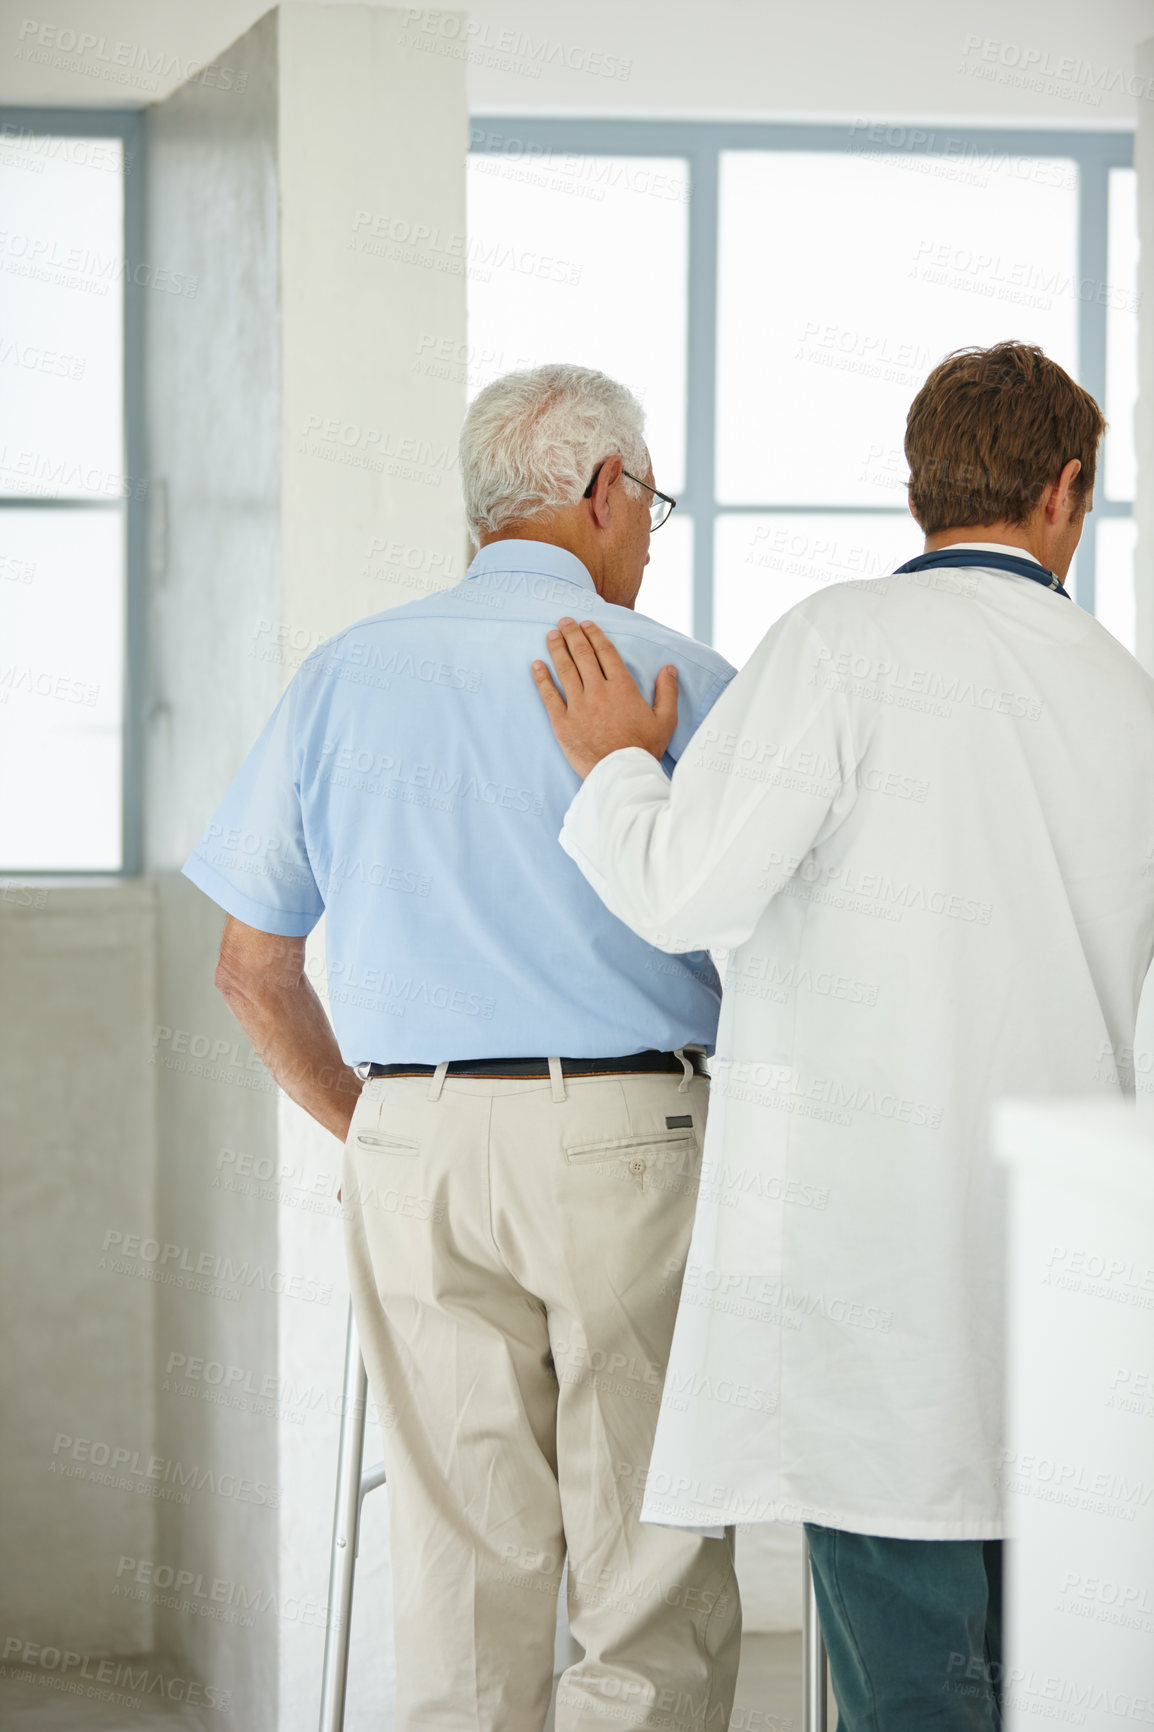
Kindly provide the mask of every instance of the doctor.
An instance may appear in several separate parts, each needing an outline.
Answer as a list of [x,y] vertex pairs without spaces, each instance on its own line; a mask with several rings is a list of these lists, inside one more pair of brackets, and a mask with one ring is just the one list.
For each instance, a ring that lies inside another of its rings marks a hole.
[[566,619],[548,641],[564,704],[542,661],[532,669],[560,745],[584,781],[566,816],[561,842],[610,909],[649,942],[672,952],[708,947],[723,968],[724,994],[699,1200],[642,1518],[683,1527],[773,1519],[805,1522],[843,1732],[922,1732],[999,1726],[1003,1442],[1002,1189],[986,1137],[991,1103],[1000,1096],[1126,1092],[1139,993],[1154,949],[1154,682],[1062,586],[1089,511],[1102,418],[1094,400],[1036,347],[1006,343],[952,354],[928,377],[907,418],[911,511],[926,535],[926,552],[887,578],[826,587],[779,620],[692,738],[670,779],[658,763],[675,716],[672,676],[661,676],[650,708],[599,628]]

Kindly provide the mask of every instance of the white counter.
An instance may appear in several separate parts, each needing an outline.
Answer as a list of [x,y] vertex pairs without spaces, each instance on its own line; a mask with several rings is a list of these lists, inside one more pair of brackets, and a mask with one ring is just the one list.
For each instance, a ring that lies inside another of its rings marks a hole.
[[995,1117],[995,1144],[1009,1170],[1007,1440],[1005,1471],[1011,1542],[1007,1553],[1006,1732],[1035,1732],[1042,1724],[1076,1725],[1088,1732],[1120,1732],[1121,1727],[1154,1726],[1154,1120],[1122,1102],[1006,1103]]

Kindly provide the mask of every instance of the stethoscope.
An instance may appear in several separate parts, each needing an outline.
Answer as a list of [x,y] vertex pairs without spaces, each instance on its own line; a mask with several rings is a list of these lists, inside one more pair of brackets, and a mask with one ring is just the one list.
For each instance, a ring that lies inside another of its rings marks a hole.
[[979,550],[967,551],[961,546],[917,556],[897,568],[895,575],[916,572],[937,567],[978,567],[1009,571],[1026,577],[1072,600],[1070,595],[1057,575],[1037,562],[1012,555]]

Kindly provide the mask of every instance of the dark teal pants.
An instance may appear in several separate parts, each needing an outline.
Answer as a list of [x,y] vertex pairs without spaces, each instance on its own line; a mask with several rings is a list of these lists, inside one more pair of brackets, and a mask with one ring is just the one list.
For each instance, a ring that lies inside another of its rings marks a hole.
[[1003,1673],[1001,1634],[1001,1541],[912,1541],[868,1536],[806,1524],[821,1625],[827,1648],[841,1732],[997,1732],[1002,1725],[999,1686]]

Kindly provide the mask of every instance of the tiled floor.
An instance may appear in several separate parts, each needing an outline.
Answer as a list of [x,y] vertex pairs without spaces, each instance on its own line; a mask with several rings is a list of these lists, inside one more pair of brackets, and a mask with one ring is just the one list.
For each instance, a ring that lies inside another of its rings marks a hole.
[[[47,1674],[44,1682],[30,1681],[19,1676],[0,1676],[0,1727],[5,1732],[209,1732],[210,1719],[220,1725],[220,1716],[158,1702],[156,1706],[125,1706],[95,1697],[64,1692],[58,1678],[49,1683]],[[801,1658],[800,1635],[748,1635],[743,1639],[741,1668],[731,1726],[734,1732],[801,1732]],[[831,1731],[837,1724],[831,1703]],[[159,1668],[151,1662],[152,1674]]]

